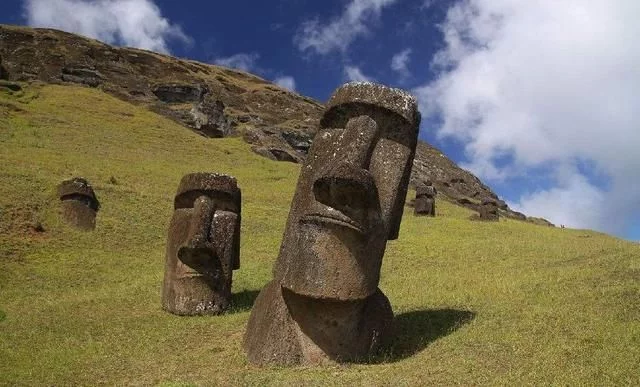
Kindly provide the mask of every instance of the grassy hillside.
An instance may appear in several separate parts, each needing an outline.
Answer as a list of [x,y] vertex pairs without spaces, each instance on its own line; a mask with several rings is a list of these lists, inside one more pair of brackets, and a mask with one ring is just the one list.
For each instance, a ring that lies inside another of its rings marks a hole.
[[[495,224],[469,222],[467,210],[439,201],[437,219],[415,218],[406,210],[399,239],[388,244],[380,286],[390,299],[397,317],[395,346],[371,364],[308,368],[258,368],[248,364],[240,345],[253,299],[270,277],[300,166],[274,162],[253,154],[241,139],[205,139],[171,121],[92,89],[56,86],[30,87],[25,91],[11,94],[0,89],[0,328],[0,384],[113,384],[292,384],[367,385],[464,384],[640,384],[640,246],[591,231],[548,228],[507,219]],[[197,171],[225,172],[237,176],[243,197],[241,269],[234,274],[234,309],[219,317],[177,317],[160,309],[160,286],[163,273],[165,240],[175,191],[182,174]],[[59,221],[55,185],[71,176],[83,176],[92,182],[102,206],[94,233],[74,231]],[[33,229],[41,223],[44,233]]]

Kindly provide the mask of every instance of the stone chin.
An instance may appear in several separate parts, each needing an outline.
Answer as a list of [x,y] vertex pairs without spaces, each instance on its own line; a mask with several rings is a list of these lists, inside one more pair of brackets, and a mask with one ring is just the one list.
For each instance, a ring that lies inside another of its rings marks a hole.
[[297,294],[318,299],[330,299],[338,301],[362,300],[376,292],[379,279],[381,262],[386,242],[386,238],[374,238],[380,235],[384,226],[380,223],[378,232],[362,229],[346,218],[322,215],[312,213],[299,218],[295,226],[290,229],[290,242],[296,246],[282,249],[283,256],[281,262],[290,262],[283,271],[275,270],[282,274],[279,279],[283,287]]

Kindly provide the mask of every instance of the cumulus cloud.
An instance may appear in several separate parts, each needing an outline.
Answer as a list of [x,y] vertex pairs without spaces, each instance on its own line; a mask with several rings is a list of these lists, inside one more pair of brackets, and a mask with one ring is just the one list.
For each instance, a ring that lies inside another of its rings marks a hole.
[[412,50],[408,48],[401,51],[393,56],[391,60],[391,68],[399,74],[404,77],[411,75],[408,68],[408,64]]
[[260,56],[258,53],[240,53],[227,57],[214,59],[214,63],[221,66],[229,67],[238,69],[249,72],[250,71],[256,71],[257,67],[256,63]]
[[[451,7],[442,26],[445,46],[432,60],[432,69],[439,73],[438,79],[414,90],[419,97],[423,115],[441,120],[438,136],[455,138],[464,144],[468,162],[465,166],[485,178],[506,180],[518,176],[527,176],[533,168],[545,168],[551,177],[551,187],[535,189],[518,200],[513,205],[529,215],[544,216],[557,223],[624,234],[626,225],[640,214],[640,135],[638,113],[640,102],[640,46],[636,43],[640,32],[640,2],[633,0],[586,1],[582,0],[544,0],[521,2],[509,0],[463,0]],[[607,186],[593,182],[599,174],[607,177]],[[590,169],[579,168],[586,162]]]
[[373,79],[363,74],[361,70],[357,67],[353,66],[346,66],[344,70],[345,74],[346,77],[348,81],[358,81],[369,82],[373,81]]
[[182,30],[180,26],[171,23],[164,17],[156,4],[150,0],[96,0],[92,1],[80,0],[26,0],[24,6],[28,25],[36,27],[49,27],[83,35],[111,44],[123,45],[165,53],[169,53],[168,42],[173,39],[190,45],[191,40]]
[[295,91],[295,80],[293,77],[289,76],[283,76],[276,78],[274,81],[274,83],[282,87],[292,91]]
[[312,50],[319,54],[327,54],[334,51],[340,51],[344,52],[355,39],[361,36],[367,35],[369,31],[368,25],[372,24],[379,16],[383,8],[396,2],[398,0],[351,0],[347,5],[341,15],[333,19],[327,24],[323,24],[317,19],[305,21],[294,38],[294,42],[301,51]]

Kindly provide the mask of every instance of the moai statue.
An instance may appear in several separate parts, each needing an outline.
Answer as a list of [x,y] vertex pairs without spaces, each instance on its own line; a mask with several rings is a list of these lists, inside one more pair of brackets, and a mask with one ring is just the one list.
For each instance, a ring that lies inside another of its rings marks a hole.
[[62,217],[64,221],[81,230],[91,230],[95,229],[96,221],[96,216],[100,206],[99,202],[92,187],[86,179],[80,177],[76,177],[71,179],[62,181],[58,186],[58,195],[61,201],[62,213]]
[[499,217],[498,206],[496,201],[492,199],[486,199],[482,201],[481,205],[478,210],[479,214],[479,220],[488,221],[498,221]]
[[435,198],[437,191],[430,181],[427,181],[424,185],[419,185],[416,189],[416,194],[414,210],[414,216],[428,216],[435,217]]
[[279,255],[273,271],[274,279],[264,287],[255,302],[245,334],[244,347],[250,362],[256,364],[313,364],[362,360],[375,353],[383,342],[390,338],[393,314],[389,301],[378,287],[381,266],[387,240],[397,239],[415,151],[420,118],[415,98],[400,90],[370,83],[347,83],[334,92],[321,119],[319,128],[301,171],[287,222]]
[[170,223],[166,251],[166,261],[162,295],[162,304],[164,309],[177,315],[211,315],[220,314],[228,308],[231,298],[232,272],[240,267],[239,255],[241,200],[241,192],[234,177],[212,173],[192,173],[184,176],[179,185],[174,202],[174,212]]

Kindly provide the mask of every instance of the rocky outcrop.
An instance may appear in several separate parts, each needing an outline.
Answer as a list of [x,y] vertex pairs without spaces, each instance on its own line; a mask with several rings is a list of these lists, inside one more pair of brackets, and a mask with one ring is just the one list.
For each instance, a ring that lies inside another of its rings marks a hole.
[[56,30],[0,25],[0,78],[12,81],[38,81],[61,84],[68,83],[98,88],[121,99],[144,106],[179,122],[205,136],[220,137],[232,134],[235,128],[242,130],[246,127],[279,126],[291,130],[304,130],[314,127],[322,110],[322,105],[311,99],[285,90],[258,77],[244,72],[172,57],[138,49],[113,47],[95,40]]

